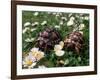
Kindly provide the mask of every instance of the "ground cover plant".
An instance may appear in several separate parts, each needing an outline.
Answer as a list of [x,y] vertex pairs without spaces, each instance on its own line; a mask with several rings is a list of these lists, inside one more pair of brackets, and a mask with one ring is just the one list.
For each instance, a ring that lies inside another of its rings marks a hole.
[[61,67],[67,67],[84,66],[88,66],[89,64],[89,14],[83,13],[73,13],[55,12],[47,12],[29,11],[23,11],[22,14],[22,57],[23,55],[22,62],[22,68],[25,69],[42,68]]

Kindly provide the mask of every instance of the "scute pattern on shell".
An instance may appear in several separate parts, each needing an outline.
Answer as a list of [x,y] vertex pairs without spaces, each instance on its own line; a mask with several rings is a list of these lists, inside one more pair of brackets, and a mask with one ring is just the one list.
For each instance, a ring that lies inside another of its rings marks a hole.
[[37,41],[37,45],[42,51],[46,50],[44,51],[49,50],[53,49],[54,45],[59,43],[61,41],[61,37],[59,33],[59,32],[52,28],[46,28],[45,30],[39,33]]
[[72,32],[72,33],[68,35],[69,36],[65,38],[64,42],[65,46],[64,44],[65,48],[66,48],[70,50],[75,50],[79,55],[79,53],[82,48],[84,39],[83,41],[83,34],[79,33],[81,32],[74,31],[76,32]]

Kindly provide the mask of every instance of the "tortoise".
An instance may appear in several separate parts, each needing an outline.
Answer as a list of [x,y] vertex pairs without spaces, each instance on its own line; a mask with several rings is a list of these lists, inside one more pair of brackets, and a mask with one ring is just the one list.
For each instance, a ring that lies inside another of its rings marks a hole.
[[46,27],[43,31],[38,34],[37,42],[37,46],[38,46],[40,50],[45,51],[53,49],[55,44],[57,44],[61,41],[61,37],[59,33],[56,29],[48,27]]
[[83,38],[83,34],[80,32],[76,31],[71,33],[65,38],[64,43],[64,47],[68,49],[69,50],[73,50],[77,52],[79,54],[83,46],[84,39]]

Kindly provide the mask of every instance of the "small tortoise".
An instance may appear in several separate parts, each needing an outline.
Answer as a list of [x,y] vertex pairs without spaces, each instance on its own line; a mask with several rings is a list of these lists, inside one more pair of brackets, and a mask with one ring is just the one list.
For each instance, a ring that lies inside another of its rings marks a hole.
[[38,46],[40,50],[45,51],[53,49],[55,44],[57,44],[61,41],[61,37],[58,31],[52,28],[45,28],[45,30],[39,33],[37,40],[37,46]]
[[65,46],[64,44],[65,48],[66,48],[70,50],[75,50],[79,55],[80,50],[82,49],[83,43],[83,34],[79,32],[75,31],[76,32],[72,32],[72,33],[68,35],[69,36],[65,38],[64,42]]

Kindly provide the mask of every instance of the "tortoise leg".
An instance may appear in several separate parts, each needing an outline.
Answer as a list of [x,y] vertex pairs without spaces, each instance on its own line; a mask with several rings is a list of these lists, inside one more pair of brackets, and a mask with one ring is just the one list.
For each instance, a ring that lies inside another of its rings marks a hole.
[[46,43],[44,50],[45,53],[47,49],[47,45]]
[[78,54],[80,53],[78,52],[80,52],[78,47],[75,46],[75,49]]

